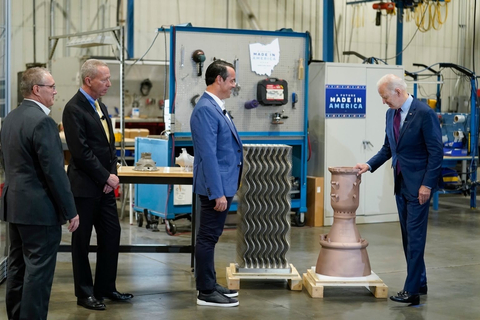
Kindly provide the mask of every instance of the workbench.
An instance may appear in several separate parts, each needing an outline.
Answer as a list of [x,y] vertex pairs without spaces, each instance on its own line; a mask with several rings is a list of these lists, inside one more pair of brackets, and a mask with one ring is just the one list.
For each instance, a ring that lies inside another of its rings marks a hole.
[[[159,167],[157,171],[135,171],[132,166],[123,166],[118,168],[118,176],[122,184],[170,184],[191,185],[193,182],[193,173],[186,171],[182,168],[178,167]],[[186,246],[178,245],[136,245],[132,244],[128,245],[120,245],[119,252],[163,253],[191,253],[191,265],[193,268],[194,262],[195,240],[195,226],[196,198],[194,194],[192,198],[192,219],[191,245]],[[71,252],[71,245],[60,245],[58,252]],[[90,245],[90,252],[97,252],[97,245]]]

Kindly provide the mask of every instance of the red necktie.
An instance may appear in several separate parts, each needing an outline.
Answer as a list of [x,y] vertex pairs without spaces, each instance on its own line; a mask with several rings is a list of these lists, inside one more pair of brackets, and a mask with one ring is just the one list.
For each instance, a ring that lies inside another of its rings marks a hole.
[[398,142],[399,136],[401,119],[401,115],[402,109],[400,108],[395,111],[394,122],[393,120],[394,134],[396,142]]

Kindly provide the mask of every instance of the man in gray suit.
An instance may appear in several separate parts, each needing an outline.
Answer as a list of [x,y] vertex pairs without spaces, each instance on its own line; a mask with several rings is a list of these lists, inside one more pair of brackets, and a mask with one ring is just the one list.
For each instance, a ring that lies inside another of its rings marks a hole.
[[69,221],[69,232],[75,231],[79,224],[79,218],[76,212],[74,200],[64,166],[62,147],[56,124],[48,115],[56,94],[54,78],[45,68],[31,68],[23,73],[21,85],[21,90],[25,100],[6,117],[0,134],[1,142],[1,150],[5,172],[5,183],[1,200],[0,219],[9,222],[9,231],[10,247],[9,251],[6,296],[6,306],[8,319],[46,319],[56,262],[57,252],[61,239],[61,225]]

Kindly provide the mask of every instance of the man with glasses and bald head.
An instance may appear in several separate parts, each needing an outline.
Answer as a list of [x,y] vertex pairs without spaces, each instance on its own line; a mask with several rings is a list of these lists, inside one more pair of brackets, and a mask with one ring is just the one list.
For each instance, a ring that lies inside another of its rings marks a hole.
[[8,114],[4,121],[1,133],[1,152],[5,174],[5,183],[1,200],[0,219],[9,222],[9,237],[10,243],[8,263],[6,298],[7,319],[46,319],[56,262],[57,252],[61,239],[61,225],[70,220],[68,230],[73,233],[80,224],[69,182],[65,172],[62,146],[57,127],[53,119],[48,116],[56,94],[54,78],[45,68],[30,68],[22,74],[21,89],[24,99],[20,106]]

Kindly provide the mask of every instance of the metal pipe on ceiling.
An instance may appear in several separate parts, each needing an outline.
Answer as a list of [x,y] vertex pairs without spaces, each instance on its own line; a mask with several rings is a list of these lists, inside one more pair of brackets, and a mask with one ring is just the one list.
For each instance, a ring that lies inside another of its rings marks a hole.
[[33,0],[33,62],[36,63],[36,0]]
[[257,30],[261,30],[260,24],[259,23],[255,15],[252,10],[248,4],[245,0],[237,0],[237,2],[239,6],[247,17],[250,24],[253,29]]

